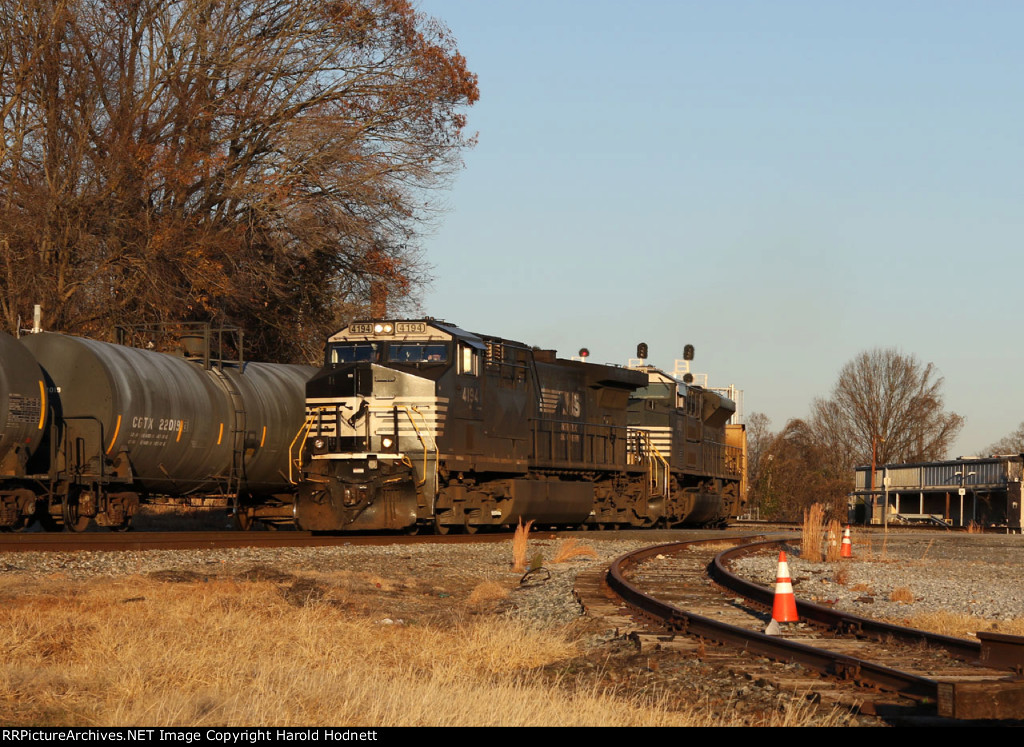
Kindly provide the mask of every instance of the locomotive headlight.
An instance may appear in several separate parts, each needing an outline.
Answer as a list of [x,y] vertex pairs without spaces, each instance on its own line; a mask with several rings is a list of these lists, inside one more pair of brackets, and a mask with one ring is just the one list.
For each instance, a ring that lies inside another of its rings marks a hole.
[[394,330],[393,324],[389,323],[376,323],[374,326],[374,332],[377,334],[392,334]]

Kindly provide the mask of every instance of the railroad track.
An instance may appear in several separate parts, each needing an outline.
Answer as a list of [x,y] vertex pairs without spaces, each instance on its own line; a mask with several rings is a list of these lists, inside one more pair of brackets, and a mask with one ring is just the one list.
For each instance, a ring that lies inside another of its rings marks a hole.
[[764,684],[891,721],[920,723],[921,719],[1024,720],[1024,638],[980,633],[978,643],[883,623],[799,600],[796,605],[802,622],[782,625],[782,635],[772,636],[764,633],[770,621],[773,589],[740,579],[728,571],[731,559],[760,551],[777,553],[783,542],[755,542],[749,538],[674,543],[652,547],[618,558],[605,573],[579,578],[576,591],[587,610],[595,614],[618,616],[620,632],[628,632],[643,650],[680,650]]
[[477,535],[415,536],[393,534],[369,535],[323,535],[299,531],[265,532],[216,531],[196,531],[192,532],[140,532],[118,533],[98,532],[76,533],[0,533],[0,552],[58,552],[91,551],[218,549],[244,547],[314,547],[344,545],[375,545],[437,543],[452,544],[509,540],[510,534]]

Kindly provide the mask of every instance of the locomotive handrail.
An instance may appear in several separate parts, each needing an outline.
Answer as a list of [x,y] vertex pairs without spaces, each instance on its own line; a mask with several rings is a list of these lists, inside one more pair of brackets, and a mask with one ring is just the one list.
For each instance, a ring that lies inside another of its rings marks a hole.
[[[419,488],[426,483],[426,475],[430,452],[437,454],[438,448],[435,440],[431,437],[432,445],[427,443],[413,416],[414,411],[426,426],[426,416],[417,408],[405,405],[393,405],[388,407],[378,406],[369,406],[366,411],[368,415],[400,411],[404,412],[418,439],[423,447],[424,456],[423,463],[423,470],[424,478],[416,483]],[[293,473],[293,468],[301,469],[303,464],[301,443],[304,442],[317,419],[325,411],[333,409],[333,405],[323,405],[309,408],[306,418],[289,447],[289,472],[288,479],[291,484],[299,484]],[[397,429],[394,435],[397,445],[399,436]],[[369,416],[366,424],[369,431]],[[295,454],[297,444],[299,446],[297,455]]]
[[[421,419],[426,427],[426,417],[417,407],[406,405],[393,405],[385,407],[381,406],[375,407],[370,405],[367,409],[367,414],[380,413],[392,413],[399,410],[404,412],[418,439],[423,447],[423,470],[424,478],[416,483],[417,487],[423,486],[426,482],[426,476],[428,460],[431,448],[436,455],[438,451],[436,442],[431,436],[432,447],[426,442],[412,415],[414,411]],[[394,435],[397,446],[399,437],[396,424]],[[367,418],[367,427],[369,432],[369,418]]]
[[[662,493],[665,497],[670,498],[670,493],[671,489],[670,484],[670,466],[668,462],[650,438],[650,434],[648,432],[641,430],[644,438],[647,442],[648,447],[661,462],[664,468],[664,479]],[[648,455],[648,461],[653,467],[655,459]],[[652,481],[652,488],[654,487]]]
[[[329,405],[310,408],[314,411],[308,413],[305,420],[294,437],[289,447],[289,461],[288,459],[289,470],[288,479],[290,484],[295,485],[299,482],[293,478],[293,466],[295,466],[301,474],[302,462],[302,449],[301,445],[304,441],[317,417],[325,410],[330,409]],[[297,444],[300,444],[297,456],[292,456]]]
[[642,428],[628,428],[630,432],[635,433],[646,444],[646,448],[640,456],[648,462],[649,483],[652,490],[655,486],[656,482],[653,468],[656,460],[661,462],[664,469],[664,477],[662,493],[666,498],[671,498],[671,465],[652,441],[649,432]]
[[[428,446],[424,440],[420,431],[410,413],[415,412],[423,421],[425,427],[426,425],[426,418],[416,407],[410,406],[402,406],[406,411],[409,416],[410,423],[424,448],[423,480],[417,483],[418,488],[426,483],[426,479],[428,456]],[[436,440],[431,437],[436,462],[437,447]],[[435,468],[435,493],[436,491],[436,483],[437,477]],[[396,432],[395,436],[397,444],[398,435]]]

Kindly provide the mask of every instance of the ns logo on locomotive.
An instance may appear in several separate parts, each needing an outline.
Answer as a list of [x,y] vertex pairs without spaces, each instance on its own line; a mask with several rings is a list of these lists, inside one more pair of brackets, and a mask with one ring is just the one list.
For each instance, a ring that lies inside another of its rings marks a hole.
[[293,467],[301,474],[293,510],[298,527],[310,530],[418,530],[427,526],[442,534],[454,528],[471,533],[483,527],[514,525],[520,519],[573,527],[715,525],[740,512],[745,439],[741,427],[727,426],[736,404],[717,393],[681,382],[654,367],[623,368],[555,358],[555,352],[492,336],[472,333],[439,320],[354,321],[328,339],[324,368],[306,385],[306,420],[300,440],[305,444]]

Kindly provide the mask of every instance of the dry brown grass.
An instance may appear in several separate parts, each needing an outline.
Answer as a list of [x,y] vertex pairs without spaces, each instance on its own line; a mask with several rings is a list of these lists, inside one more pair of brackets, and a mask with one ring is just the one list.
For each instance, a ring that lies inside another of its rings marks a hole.
[[844,567],[836,568],[834,575],[834,582],[839,585],[845,586],[849,580],[849,573],[848,569]]
[[468,602],[471,607],[481,607],[493,602],[502,601],[508,598],[510,594],[510,590],[500,583],[493,581],[486,581],[477,585],[469,595]]
[[528,536],[530,529],[534,522],[530,519],[524,526],[520,517],[513,539],[513,571],[521,573],[526,571],[527,564]]
[[849,588],[851,591],[858,592],[862,592],[872,596],[874,596],[874,589],[869,584],[863,583],[858,583]]
[[594,558],[598,557],[596,550],[592,547],[585,545],[580,545],[575,538],[570,538],[563,541],[556,550],[551,562],[554,563],[560,563],[567,562],[575,558],[584,557]]
[[808,562],[822,562],[822,552],[824,507],[817,503],[812,505],[809,509],[805,509],[802,530],[801,557]]
[[909,587],[902,586],[904,587],[896,587],[890,592],[889,601],[905,604],[912,604],[915,600],[915,595]]
[[[683,703],[674,692],[630,694],[566,678],[552,679],[546,669],[575,657],[577,646],[569,637],[535,630],[497,616],[476,616],[444,625],[388,625],[344,611],[332,590],[300,603],[287,599],[280,582],[215,578],[206,582],[174,583],[130,577],[73,584],[60,577],[19,589],[4,588],[0,616],[0,722],[7,726],[317,726],[532,726],[547,725],[658,726],[741,725],[740,718],[707,703]],[[806,720],[807,706],[796,698],[791,709],[766,717],[764,725],[798,724]],[[301,577],[293,585],[309,585]]]
[[966,532],[969,534],[981,534],[985,531],[982,525],[973,521],[969,521],[966,527]]

